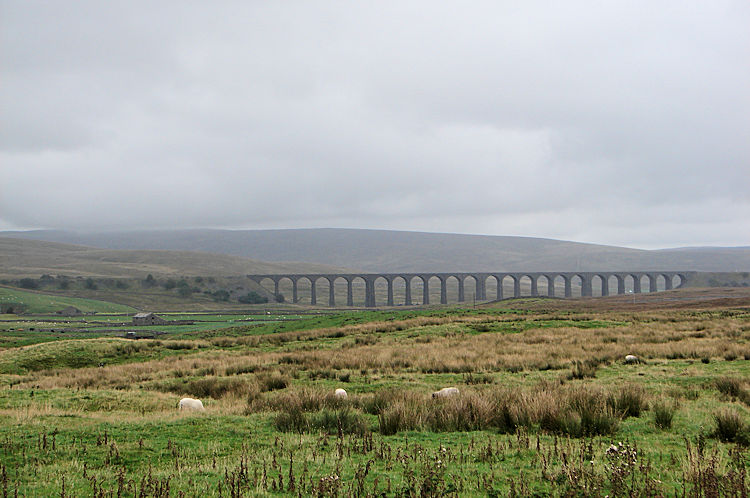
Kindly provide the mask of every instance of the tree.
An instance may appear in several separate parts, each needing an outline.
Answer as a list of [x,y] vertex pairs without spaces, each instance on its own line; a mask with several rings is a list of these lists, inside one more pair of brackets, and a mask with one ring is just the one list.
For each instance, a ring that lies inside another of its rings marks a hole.
[[143,282],[143,286],[146,287],[152,287],[156,285],[156,281],[152,274],[148,274],[144,281]]
[[215,301],[224,301],[222,302],[228,301],[230,297],[230,293],[227,290],[221,289],[218,290],[212,293],[212,296]]
[[36,289],[39,287],[39,283],[37,280],[30,278],[22,278],[19,282],[20,287],[27,289]]
[[245,295],[238,298],[238,302],[245,304],[260,304],[268,302],[268,298],[261,295],[254,291],[250,291]]

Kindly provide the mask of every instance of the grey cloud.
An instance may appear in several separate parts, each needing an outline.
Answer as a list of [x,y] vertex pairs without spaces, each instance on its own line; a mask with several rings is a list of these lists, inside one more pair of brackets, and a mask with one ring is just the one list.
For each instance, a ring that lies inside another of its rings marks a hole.
[[544,236],[646,247],[711,243],[750,244],[747,181],[750,176],[750,69],[745,62],[750,54],[750,9],[743,1],[702,4],[637,2],[618,5],[544,2],[455,4],[428,2],[329,3],[203,2],[54,3],[0,2],[0,63],[3,69],[3,91],[0,95],[0,164],[15,175],[0,188],[0,226],[69,228],[345,226]]

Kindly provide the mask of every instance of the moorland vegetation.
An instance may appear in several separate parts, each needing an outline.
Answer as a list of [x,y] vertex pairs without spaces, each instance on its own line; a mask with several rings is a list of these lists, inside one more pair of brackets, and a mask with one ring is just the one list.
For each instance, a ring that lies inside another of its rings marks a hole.
[[[247,496],[273,494],[335,496],[397,495],[612,496],[745,496],[750,489],[748,475],[750,435],[750,293],[736,289],[730,297],[675,291],[667,297],[633,305],[628,296],[575,300],[524,299],[466,308],[447,307],[314,314],[287,321],[235,323],[170,330],[156,339],[128,340],[93,329],[72,339],[19,326],[21,317],[0,321],[0,349],[0,490],[30,496]],[[176,404],[183,395],[202,399],[205,413],[180,414]],[[459,386],[461,396],[433,400],[429,393],[446,386]],[[350,394],[342,400],[332,393],[341,386]],[[625,364],[626,354],[638,355],[639,364]]]

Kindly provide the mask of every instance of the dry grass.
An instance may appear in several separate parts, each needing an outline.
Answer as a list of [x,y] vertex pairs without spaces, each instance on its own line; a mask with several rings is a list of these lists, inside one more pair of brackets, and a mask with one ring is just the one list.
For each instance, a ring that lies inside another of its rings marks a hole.
[[[750,359],[750,329],[737,320],[728,321],[714,315],[702,316],[655,313],[636,317],[619,314],[593,314],[584,318],[614,319],[631,323],[623,326],[598,329],[582,329],[573,327],[533,328],[521,333],[477,333],[469,327],[478,323],[491,323],[489,318],[480,316],[424,318],[255,337],[235,338],[238,343],[248,343],[240,350],[192,350],[189,354],[138,363],[89,368],[40,371],[17,377],[12,381],[20,387],[63,388],[102,388],[129,389],[133,387],[149,388],[153,384],[167,379],[209,375],[242,377],[272,371],[295,377],[302,371],[348,371],[435,373],[459,373],[536,371],[569,369],[577,362],[597,365],[621,362],[626,354],[636,354],[643,360],[723,358],[727,355]],[[308,339],[333,336],[333,341],[308,347]],[[263,351],[253,346],[270,342],[274,344]],[[194,346],[206,348],[206,342],[201,341]],[[397,330],[401,335],[383,333]],[[374,343],[367,337],[379,337]]]

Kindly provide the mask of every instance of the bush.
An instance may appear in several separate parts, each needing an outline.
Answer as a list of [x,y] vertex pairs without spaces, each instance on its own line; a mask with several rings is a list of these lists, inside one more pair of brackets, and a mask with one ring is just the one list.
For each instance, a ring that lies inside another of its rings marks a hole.
[[268,302],[268,298],[259,294],[254,291],[250,291],[245,295],[238,298],[238,302],[245,304],[262,304]]
[[36,289],[39,287],[39,283],[37,280],[30,278],[23,278],[19,280],[19,285],[21,288],[30,289]]
[[228,301],[230,297],[230,293],[227,290],[221,289],[212,293],[212,296],[215,301],[220,302],[224,302]]
[[182,298],[188,298],[192,295],[193,291],[194,290],[189,287],[185,286],[180,286],[182,287],[178,287],[178,295]]
[[142,281],[142,285],[145,287],[152,287],[156,285],[156,281],[152,274],[148,274],[146,278]]
[[25,304],[14,302],[5,302],[0,304],[0,313],[5,314],[20,314],[24,312],[26,308]]

